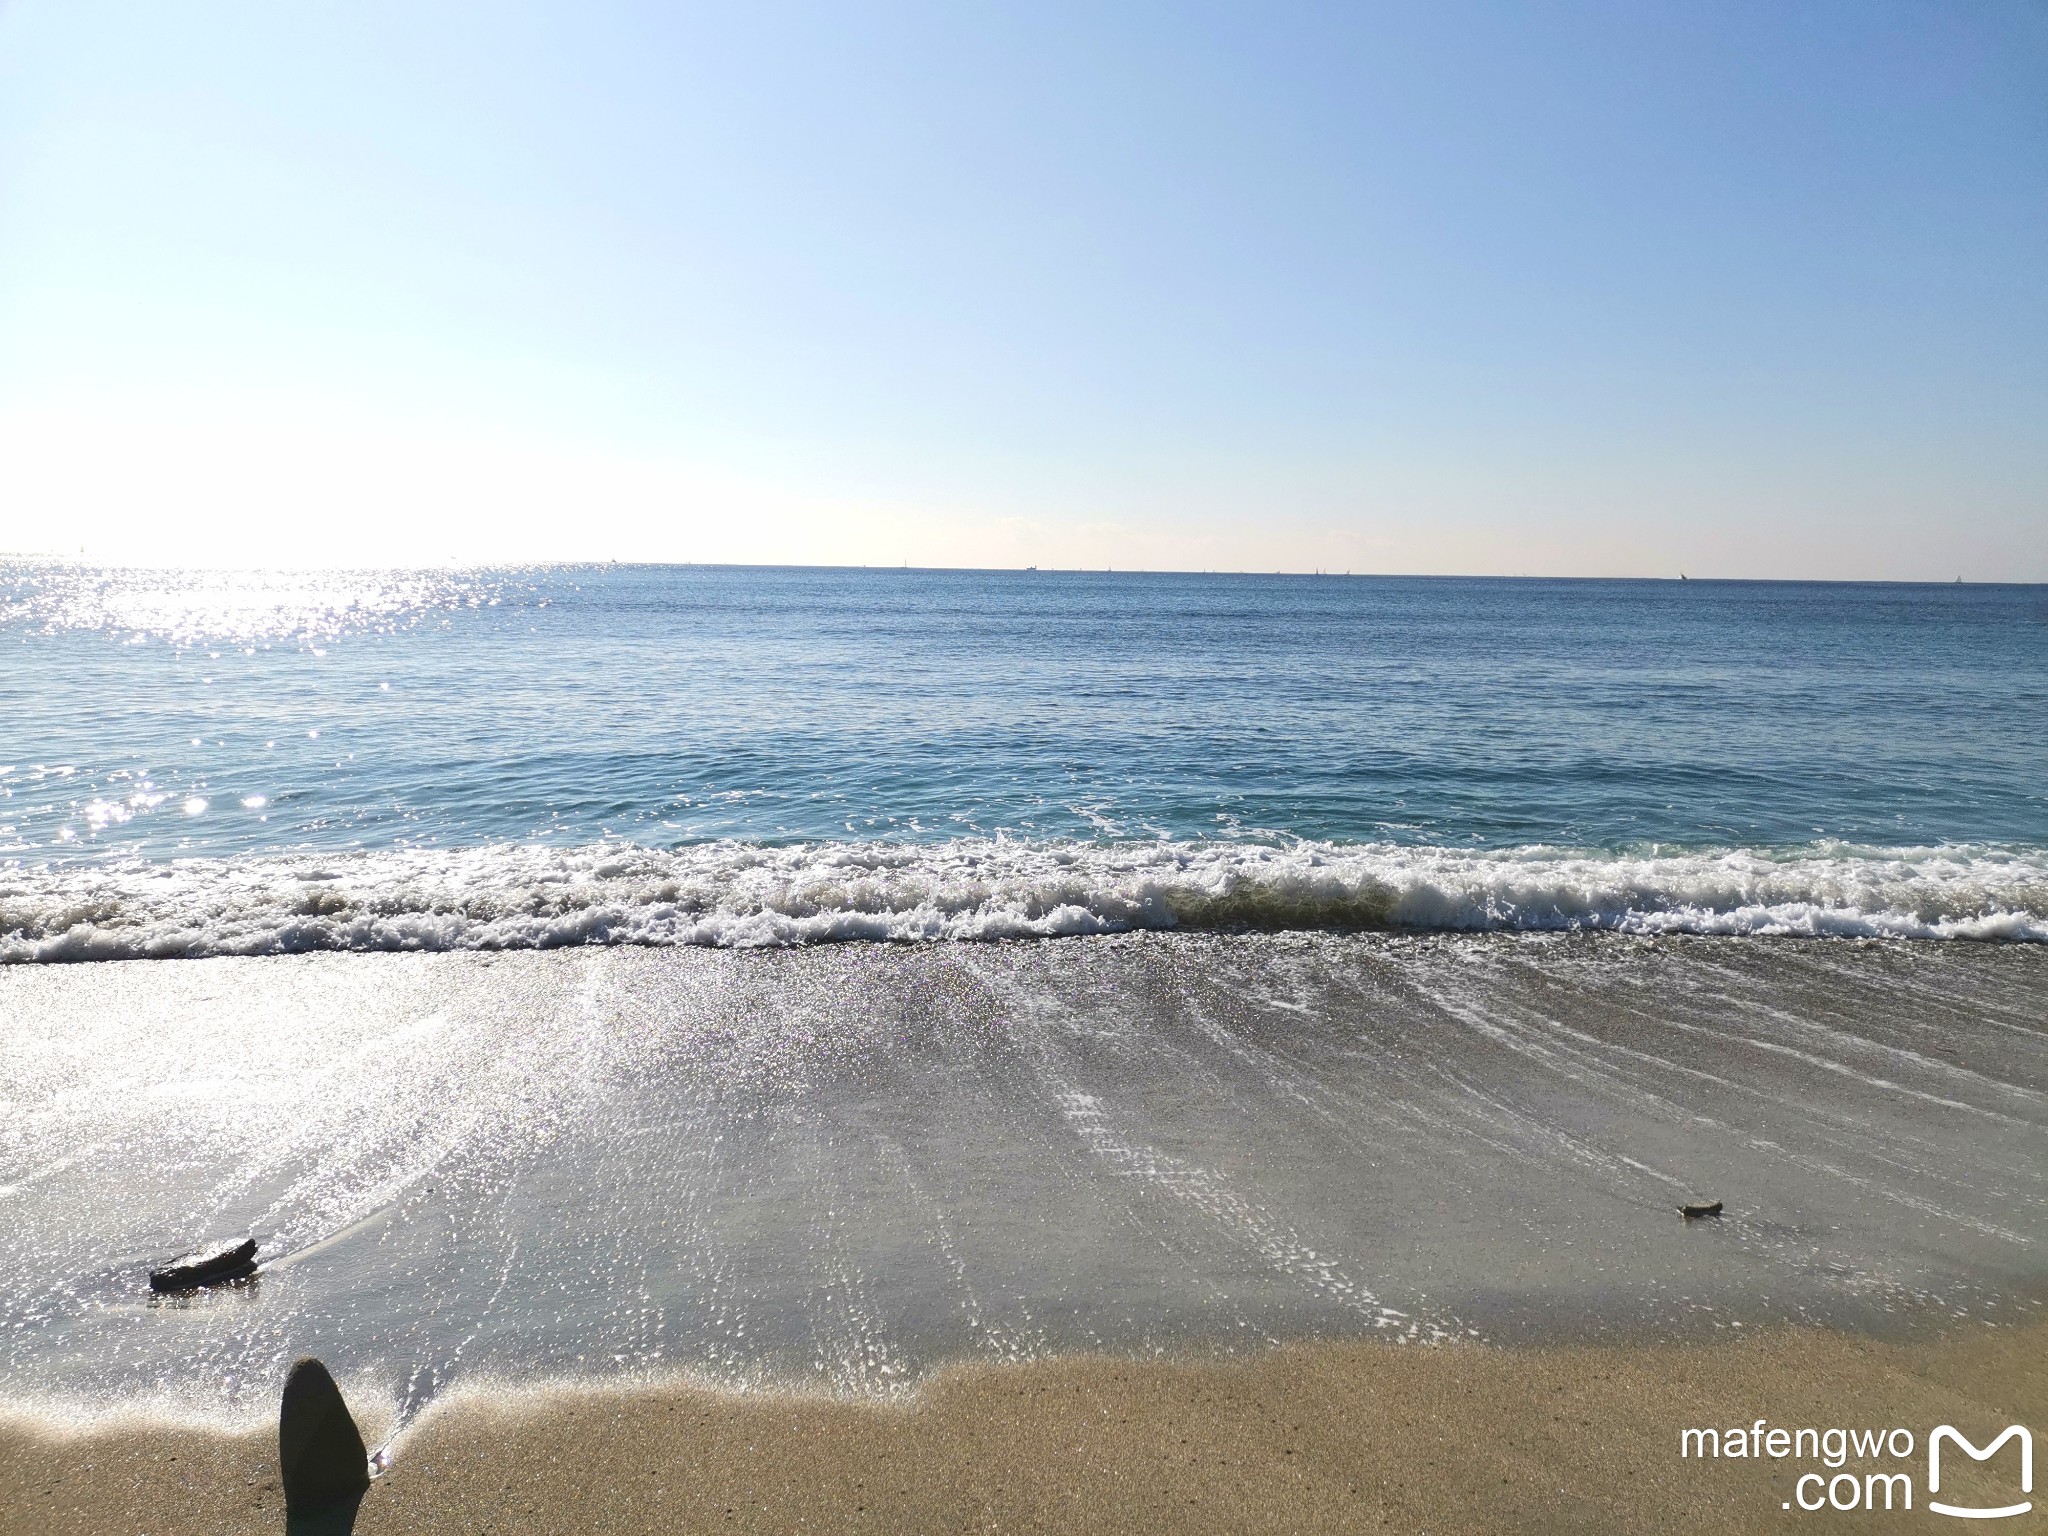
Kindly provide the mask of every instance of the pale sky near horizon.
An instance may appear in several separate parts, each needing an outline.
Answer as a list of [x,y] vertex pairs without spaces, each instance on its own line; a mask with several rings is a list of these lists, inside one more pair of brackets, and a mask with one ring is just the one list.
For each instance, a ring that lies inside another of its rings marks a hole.
[[250,4],[0,0],[0,548],[133,562],[370,564],[539,558],[1533,574],[2048,580],[2048,7],[2030,0],[1173,5]]

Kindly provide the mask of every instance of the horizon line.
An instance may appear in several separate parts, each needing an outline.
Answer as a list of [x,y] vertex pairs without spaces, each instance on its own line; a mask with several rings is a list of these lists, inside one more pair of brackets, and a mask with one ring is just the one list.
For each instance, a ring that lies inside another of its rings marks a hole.
[[43,551],[0,551],[0,561],[15,561],[113,571],[282,573],[568,569],[693,569],[741,571],[869,572],[904,575],[1002,575],[1188,577],[1327,580],[1556,582],[1758,585],[2042,587],[2048,581],[1996,580],[1958,576],[1951,578],[1858,578],[1807,576],[1769,577],[1696,575],[1686,572],[1669,575],[1563,575],[1559,574],[1171,568],[1064,567],[752,562],[590,558],[545,558],[346,563],[123,562]]

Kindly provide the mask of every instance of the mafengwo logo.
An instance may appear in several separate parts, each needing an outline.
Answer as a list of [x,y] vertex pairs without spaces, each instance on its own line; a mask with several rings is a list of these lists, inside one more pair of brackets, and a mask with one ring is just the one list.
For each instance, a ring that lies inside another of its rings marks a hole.
[[[2020,1461],[2020,1492],[2031,1495],[2033,1481],[2031,1433],[2025,1426],[2015,1424],[2009,1426],[1985,1448],[1979,1449],[1950,1425],[1937,1426],[1929,1438],[1929,1493],[1940,1492],[1940,1457],[1945,1440],[1975,1460],[1986,1461],[2009,1441],[2018,1440]],[[1999,1507],[1957,1506],[1931,1500],[1928,1507],[1934,1513],[1971,1518],[1998,1518],[2025,1514],[2033,1507],[2029,1499]]]
[[[1909,1429],[1782,1428],[1759,1419],[1746,1428],[1681,1430],[1681,1458],[1817,1461],[1821,1469],[1802,1472],[1781,1508],[1809,1512],[1906,1512],[1916,1510],[1916,1450],[1924,1443]],[[2033,1509],[2033,1444],[2029,1428],[2012,1423],[1980,1446],[1952,1425],[1937,1425],[1924,1439],[1926,1475],[1924,1513],[1977,1520],[2023,1516]],[[1999,1502],[1941,1500],[1945,1461],[1952,1489],[1959,1455],[1975,1463],[1990,1463],[2011,1445],[2017,1454],[2002,1458],[1994,1471],[2020,1496]],[[1851,1463],[1877,1463],[1875,1471]]]

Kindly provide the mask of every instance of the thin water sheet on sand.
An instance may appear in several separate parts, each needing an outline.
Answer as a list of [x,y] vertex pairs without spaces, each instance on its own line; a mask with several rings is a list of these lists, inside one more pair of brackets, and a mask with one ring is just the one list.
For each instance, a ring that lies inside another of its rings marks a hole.
[[[1577,1340],[1709,1336],[1785,1321],[1885,1330],[2031,1318],[2048,1288],[2048,952],[2038,947],[1602,937],[1147,935],[1041,943],[738,952],[619,950],[148,962],[1,971],[0,1392],[72,1412],[145,1402],[222,1421],[267,1414],[289,1359],[319,1353],[361,1400],[401,1423],[458,1384],[665,1379],[889,1396],[946,1364],[1066,1354],[1239,1351],[1302,1338]],[[146,1268],[202,1240],[255,1232],[269,1261],[254,1283],[168,1304],[147,1297]],[[1725,1201],[1720,1220],[1684,1222],[1676,1207],[1692,1196]]]

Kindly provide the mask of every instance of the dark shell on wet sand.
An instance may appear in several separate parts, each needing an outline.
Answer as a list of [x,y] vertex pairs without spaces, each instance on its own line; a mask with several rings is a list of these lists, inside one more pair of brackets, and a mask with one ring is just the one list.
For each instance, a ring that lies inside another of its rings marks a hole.
[[179,1292],[244,1278],[255,1272],[256,1241],[252,1237],[239,1244],[209,1256],[151,1271],[149,1278],[151,1289],[158,1293]]

